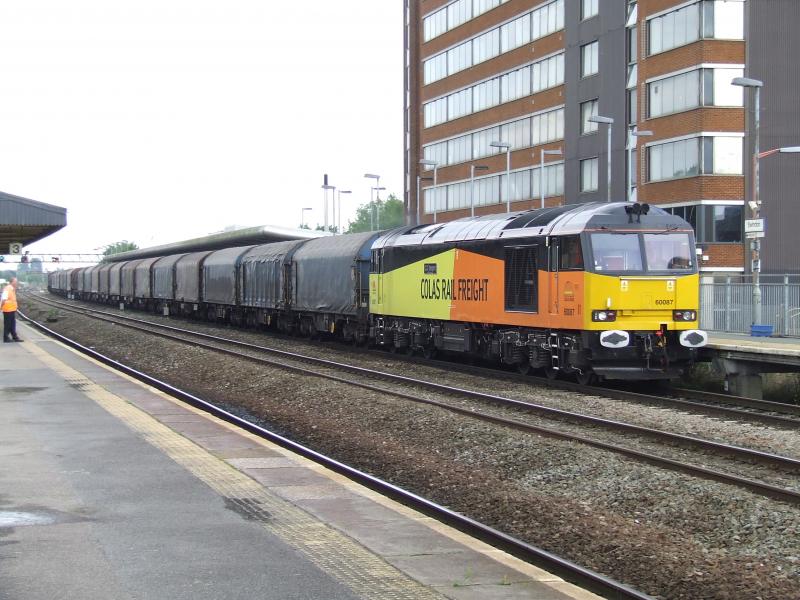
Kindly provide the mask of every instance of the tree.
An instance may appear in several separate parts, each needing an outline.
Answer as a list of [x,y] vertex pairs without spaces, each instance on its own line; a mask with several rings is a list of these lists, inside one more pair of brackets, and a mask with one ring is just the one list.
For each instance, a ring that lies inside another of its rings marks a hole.
[[135,243],[124,240],[108,245],[102,255],[106,257],[116,254],[120,253],[139,249],[139,246]]
[[364,232],[378,229],[383,230],[395,228],[404,225],[404,206],[402,201],[392,194],[385,200],[369,202],[358,207],[355,221],[350,222],[346,233],[353,233]]

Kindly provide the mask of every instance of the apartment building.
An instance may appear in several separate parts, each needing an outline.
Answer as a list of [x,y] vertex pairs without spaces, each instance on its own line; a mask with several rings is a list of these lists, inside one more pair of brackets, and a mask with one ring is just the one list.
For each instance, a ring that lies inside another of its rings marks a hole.
[[745,272],[744,220],[745,216],[745,104],[751,93],[730,83],[737,76],[759,77],[744,66],[751,60],[745,42],[749,7],[760,2],[736,0],[406,0],[406,204],[409,222],[427,223],[490,213],[579,202],[632,199],[657,205],[685,217],[696,229],[703,271],[718,275]]

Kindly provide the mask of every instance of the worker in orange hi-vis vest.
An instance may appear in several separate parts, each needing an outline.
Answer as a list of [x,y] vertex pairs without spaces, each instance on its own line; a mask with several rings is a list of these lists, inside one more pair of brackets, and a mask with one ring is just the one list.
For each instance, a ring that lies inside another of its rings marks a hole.
[[17,281],[17,277],[12,277],[10,283],[4,288],[0,297],[0,307],[3,313],[3,322],[4,326],[3,333],[3,342],[9,342],[13,341],[18,342],[22,341],[18,336],[16,332],[16,315],[18,307],[16,297]]

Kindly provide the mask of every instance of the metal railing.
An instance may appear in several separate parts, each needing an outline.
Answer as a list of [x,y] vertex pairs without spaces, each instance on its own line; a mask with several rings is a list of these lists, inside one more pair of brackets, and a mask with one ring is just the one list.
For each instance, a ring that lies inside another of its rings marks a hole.
[[[713,331],[748,334],[753,323],[753,283],[741,276],[711,283],[700,283],[700,328]],[[762,298],[761,321],[760,325],[772,325],[774,335],[800,337],[800,285],[795,277],[787,276],[773,276],[761,281],[760,285]]]

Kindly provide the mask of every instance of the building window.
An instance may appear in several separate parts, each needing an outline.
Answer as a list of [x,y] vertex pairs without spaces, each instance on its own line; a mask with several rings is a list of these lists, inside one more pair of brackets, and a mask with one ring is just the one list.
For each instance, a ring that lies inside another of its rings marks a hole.
[[471,113],[472,112],[473,98],[473,92],[472,88],[468,88],[447,97],[447,120],[451,120],[456,119]]
[[714,137],[700,137],[648,146],[648,181],[660,181],[706,174],[729,175],[741,175],[743,171],[743,137],[718,136]]
[[597,15],[599,11],[599,0],[582,0],[581,9],[581,19],[585,20],[592,17]]
[[564,83],[564,54],[562,53],[531,65],[532,94]]
[[527,96],[531,94],[531,68],[528,66],[504,75],[500,79],[500,89],[501,103],[509,102]]
[[706,38],[739,40],[744,39],[744,0],[705,0],[703,4],[704,36]]
[[[511,100],[516,93],[534,93],[564,83],[564,54],[561,53],[516,70],[514,76],[502,75],[430,102],[424,105],[424,127],[428,128],[482,110],[486,109]],[[502,81],[505,81],[505,89],[509,100],[501,99],[500,93]],[[528,87],[530,82],[530,92]]]
[[690,72],[648,83],[649,107],[649,117],[655,117],[666,114],[683,111],[700,105],[700,70]]
[[473,56],[473,64],[478,64],[495,57],[500,54],[500,29],[494,29],[474,39],[472,44]]
[[457,1],[447,6],[447,26],[448,30],[453,29],[459,26],[472,18],[472,0],[457,0]]
[[586,134],[596,132],[598,129],[598,124],[595,122],[589,121],[589,117],[598,116],[598,99],[588,101],[581,104],[581,134]]
[[628,90],[628,106],[629,124],[636,124],[638,121],[638,94],[636,88],[631,88],[633,89]]
[[501,53],[505,53],[531,42],[531,15],[528,13],[504,25],[500,29],[500,39]]
[[581,47],[581,73],[582,77],[590,76],[598,73],[599,69],[599,42],[595,41]]
[[[490,142],[500,139],[511,143],[514,151],[564,138],[564,107],[521,119],[500,126],[480,130],[445,141],[423,146],[424,159],[437,162],[440,167],[461,163],[499,153],[498,149],[488,146]],[[432,170],[424,166],[424,170]]]
[[472,66],[473,62],[472,50],[471,43],[458,45],[447,51],[447,53],[439,56],[446,56],[446,69],[441,78],[461,71]]
[[473,102],[472,112],[476,112],[497,106],[500,102],[500,78],[495,78],[474,86],[472,96]]
[[447,31],[447,9],[442,9],[426,17],[423,21],[423,38],[425,42],[441,35]]
[[648,20],[648,53],[653,54],[665,51],[697,41],[702,38],[709,39],[744,39],[744,0],[703,0]]
[[691,138],[691,139],[656,145],[649,147],[648,152],[649,181],[658,181],[698,175],[700,171],[699,138]]
[[649,54],[654,54],[697,41],[700,37],[700,4],[696,3],[671,12],[652,19],[648,23]]
[[703,106],[743,106],[743,88],[731,84],[732,79],[743,76],[743,68],[720,68],[718,69],[700,69],[657,80],[648,84],[648,116],[652,118]]
[[580,160],[581,183],[581,192],[585,192],[596,191],[598,188],[598,176],[599,158]]
[[542,7],[532,12],[532,39],[535,40],[555,32],[564,28],[564,0],[558,0]]
[[638,62],[638,43],[637,26],[629,27],[627,31],[628,45],[628,63],[634,63]]
[[[475,179],[474,191],[469,180],[455,183],[425,188],[424,193],[426,214],[432,214],[435,208],[437,212],[450,210],[469,209],[474,200],[475,207],[506,202],[506,179],[504,174],[487,176]],[[519,170],[511,173],[510,189],[512,201],[528,200],[540,197],[540,168]],[[564,188],[564,163],[546,165],[544,172],[544,188],[545,196],[562,196]]]
[[665,210],[688,221],[695,231],[695,236],[698,243],[741,243],[743,226],[743,205],[689,205],[685,206],[666,208]]
[[[521,16],[510,22],[480,35],[431,58],[427,59],[423,62],[424,84],[427,85],[499,55],[513,50],[536,39],[564,28],[564,0],[554,0],[549,3]],[[476,16],[480,7],[476,6],[474,9]],[[432,16],[426,18],[426,25]]]
[[[727,175],[739,175],[743,174],[743,138],[737,137],[707,137],[703,138],[704,146],[704,173],[709,173]],[[708,152],[712,152],[712,157],[710,161],[708,159]]]

